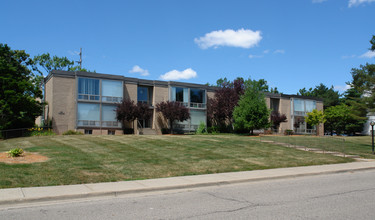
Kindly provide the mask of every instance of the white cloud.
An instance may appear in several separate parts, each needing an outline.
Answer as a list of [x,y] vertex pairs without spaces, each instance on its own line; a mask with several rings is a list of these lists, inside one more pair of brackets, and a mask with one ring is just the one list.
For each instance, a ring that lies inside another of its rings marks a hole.
[[375,51],[367,51],[367,52],[361,55],[360,57],[363,58],[375,58]]
[[312,0],[313,3],[321,3],[326,1],[328,0]]
[[272,53],[277,54],[284,54],[285,52],[285,50],[277,49],[279,50],[276,50]]
[[336,85],[335,87],[334,85],[334,90],[337,90],[341,92],[345,92],[346,90],[350,89],[351,86],[349,85],[342,86],[340,85]]
[[197,74],[193,69],[189,68],[182,71],[174,70],[168,72],[163,75],[160,76],[161,79],[166,80],[174,80],[189,79],[197,77]]
[[265,54],[267,54],[271,51],[269,50],[264,50],[263,53]]
[[138,73],[142,76],[147,76],[149,75],[149,71],[141,68],[140,66],[136,65],[130,70],[129,69],[129,73]]
[[345,55],[340,58],[344,59],[354,58],[357,56],[353,54],[354,55]]
[[253,31],[249,29],[243,29],[243,28],[236,31],[231,29],[214,31],[206,34],[202,37],[194,39],[195,43],[199,45],[200,48],[205,49],[212,47],[217,48],[220,46],[238,47],[245,48],[250,48],[255,46],[262,40],[261,31]]
[[375,0],[349,0],[348,7],[359,6],[357,5],[364,4],[374,2],[375,2]]

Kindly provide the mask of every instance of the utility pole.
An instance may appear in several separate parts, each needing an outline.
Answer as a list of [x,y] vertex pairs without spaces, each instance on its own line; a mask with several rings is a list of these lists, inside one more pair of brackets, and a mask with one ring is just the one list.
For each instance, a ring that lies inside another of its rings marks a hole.
[[80,65],[80,69],[82,69],[82,48],[80,48],[80,54],[79,52],[80,60],[79,61],[75,61]]

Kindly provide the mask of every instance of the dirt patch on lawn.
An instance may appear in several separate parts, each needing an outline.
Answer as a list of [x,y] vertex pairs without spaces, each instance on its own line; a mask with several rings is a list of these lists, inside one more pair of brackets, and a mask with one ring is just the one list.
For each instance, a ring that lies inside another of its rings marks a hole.
[[49,158],[45,156],[40,155],[37,153],[33,153],[27,152],[23,153],[23,155],[19,157],[9,157],[7,153],[5,152],[1,152],[0,155],[0,162],[6,163],[9,164],[27,164],[31,163],[44,162],[48,160],[49,160]]

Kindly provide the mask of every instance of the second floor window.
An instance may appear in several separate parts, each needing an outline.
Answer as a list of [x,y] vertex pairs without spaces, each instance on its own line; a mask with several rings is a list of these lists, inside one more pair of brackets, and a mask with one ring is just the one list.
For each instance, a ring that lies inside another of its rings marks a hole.
[[205,90],[195,89],[190,89],[190,102],[197,103],[205,103]]
[[78,97],[79,99],[88,100],[99,100],[100,89],[99,84],[99,80],[97,79],[79,78],[78,81]]

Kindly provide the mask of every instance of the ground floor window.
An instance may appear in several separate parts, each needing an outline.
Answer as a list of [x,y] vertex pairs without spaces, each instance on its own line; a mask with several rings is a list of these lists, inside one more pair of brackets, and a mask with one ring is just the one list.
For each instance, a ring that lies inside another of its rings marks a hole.
[[108,130],[108,135],[115,135],[115,130]]
[[92,130],[90,129],[86,129],[85,128],[84,133],[87,134],[91,135],[92,134]]

